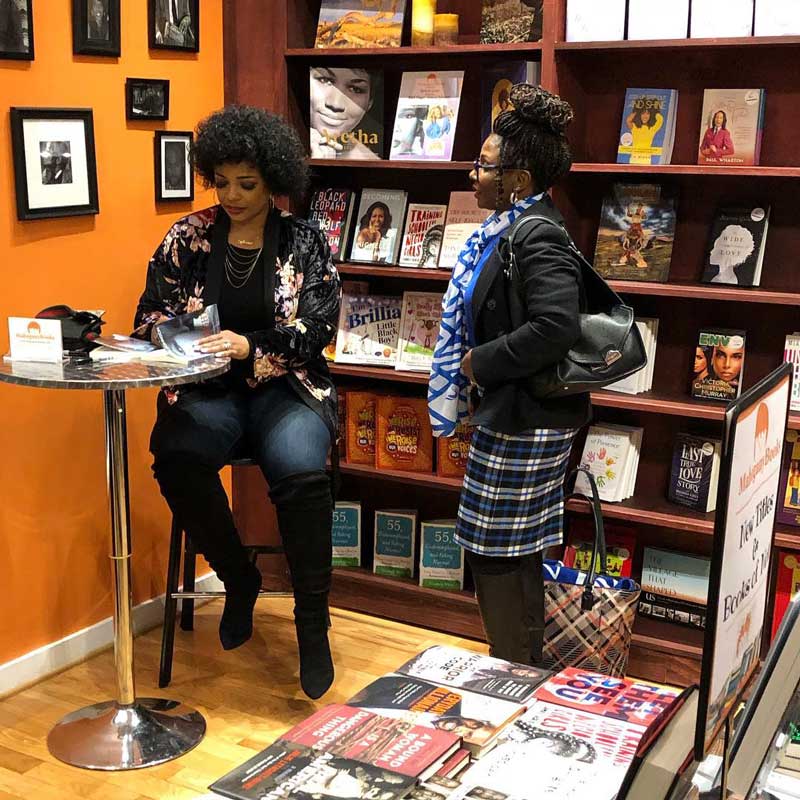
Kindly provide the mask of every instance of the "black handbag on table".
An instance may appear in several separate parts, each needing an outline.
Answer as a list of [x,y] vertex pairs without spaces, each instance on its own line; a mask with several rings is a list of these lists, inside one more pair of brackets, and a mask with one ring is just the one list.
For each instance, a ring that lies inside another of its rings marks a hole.
[[77,311],[65,305],[55,305],[41,310],[35,317],[41,319],[57,319],[61,321],[63,348],[71,354],[86,354],[97,346],[92,341],[101,334],[101,329],[105,322],[97,315],[88,311]]
[[575,245],[565,228],[548,217],[541,215],[528,215],[521,218],[512,228],[507,237],[507,245],[501,253],[505,266],[505,277],[510,280],[509,309],[512,323],[516,329],[528,322],[521,276],[514,251],[514,241],[528,222],[542,222],[556,227],[564,233],[570,249],[576,257],[580,265],[585,304],[585,310],[580,313],[580,337],[562,361],[538,372],[526,379],[526,386],[535,398],[547,398],[593,391],[633,374],[647,365],[647,355],[641,336],[634,320],[634,313],[595,270]]

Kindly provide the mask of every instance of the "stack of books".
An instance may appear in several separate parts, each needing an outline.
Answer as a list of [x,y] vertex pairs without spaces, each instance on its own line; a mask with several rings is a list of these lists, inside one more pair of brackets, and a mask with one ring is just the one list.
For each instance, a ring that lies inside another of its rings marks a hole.
[[[620,425],[604,424],[591,426],[588,432],[580,462],[581,467],[587,470],[594,476],[600,498],[604,502],[618,502],[630,498],[634,493],[643,433],[643,428]],[[591,497],[591,489],[588,480],[584,473],[579,473],[575,489]]]
[[645,347],[647,362],[646,366],[635,373],[614,383],[608,385],[606,389],[631,394],[638,394],[652,390],[659,320],[654,318],[642,318],[635,321]]

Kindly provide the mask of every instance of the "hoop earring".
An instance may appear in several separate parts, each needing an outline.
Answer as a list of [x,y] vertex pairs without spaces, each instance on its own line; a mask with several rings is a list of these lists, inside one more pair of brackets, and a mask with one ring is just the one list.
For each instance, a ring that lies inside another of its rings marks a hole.
[[510,195],[510,202],[512,206],[516,204],[518,199],[516,190],[512,190],[511,194]]

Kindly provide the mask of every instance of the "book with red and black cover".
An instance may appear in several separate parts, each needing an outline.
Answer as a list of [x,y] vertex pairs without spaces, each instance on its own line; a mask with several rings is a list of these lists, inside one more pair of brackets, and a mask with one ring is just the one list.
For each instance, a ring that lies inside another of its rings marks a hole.
[[780,550],[777,555],[776,586],[771,635],[771,639],[774,639],[781,622],[790,602],[800,589],[800,560],[795,553]]
[[776,517],[778,522],[794,526],[800,526],[800,437],[797,430],[787,430],[785,434],[784,445],[782,456],[781,473],[777,501]]
[[399,718],[411,717],[418,724],[450,731],[461,736],[465,745],[472,752],[477,754],[495,739],[500,732],[524,711],[524,707],[515,702],[469,691],[465,689],[448,687],[418,678],[397,674],[388,674],[377,679],[357,693],[347,704],[379,714]]
[[317,226],[327,239],[332,257],[335,261],[343,261],[354,207],[354,191],[347,189],[327,188],[315,191],[310,204],[308,221]]
[[332,704],[322,708],[283,734],[284,740],[343,757],[418,778],[424,778],[435,773],[441,766],[461,745],[461,738],[450,731],[416,725],[413,720],[390,718],[363,709],[340,704]]
[[382,800],[398,800],[407,796],[417,783],[415,778],[360,762],[319,751],[280,739],[210,785],[212,791],[234,800],[278,800],[285,797],[294,800],[330,800],[337,798],[349,798],[378,797]]
[[435,645],[423,651],[398,668],[396,672],[453,687],[460,688],[524,704],[532,697],[536,687],[550,676],[550,672],[541,668],[510,662],[451,646]]
[[616,720],[629,725],[639,725],[645,730],[672,702],[680,691],[631,678],[617,678],[574,668],[567,668],[554,674],[534,691],[535,700],[554,704]]
[[444,230],[444,226],[447,209],[447,205],[411,203],[408,207],[405,228],[399,260],[399,266],[419,268],[437,268]]
[[[635,534],[624,528],[617,529],[606,522],[605,527],[605,536],[607,556],[605,571],[600,566],[600,556],[597,556],[596,571],[615,577],[630,577],[636,544]],[[594,532],[593,525],[587,521],[576,518],[570,521],[570,532],[564,555],[564,565],[586,572],[590,569],[594,543]]]

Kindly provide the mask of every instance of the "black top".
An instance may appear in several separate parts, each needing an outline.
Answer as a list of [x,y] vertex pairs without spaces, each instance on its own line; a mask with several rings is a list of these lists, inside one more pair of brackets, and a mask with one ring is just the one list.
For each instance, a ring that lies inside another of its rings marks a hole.
[[[568,245],[566,235],[555,226],[541,222],[526,226],[523,235],[515,240],[515,250],[525,292],[525,301],[529,322],[515,331],[511,322],[507,292],[516,290],[505,277],[499,250],[508,243],[502,240],[484,266],[473,293],[472,311],[478,345],[472,350],[472,364],[476,381],[485,391],[472,420],[474,424],[511,435],[538,428],[578,428],[590,420],[591,408],[588,393],[560,397],[553,399],[536,399],[527,391],[525,378],[562,360],[579,336],[579,317],[581,302],[580,265]],[[547,216],[562,224],[563,218],[546,195],[526,213]]]

